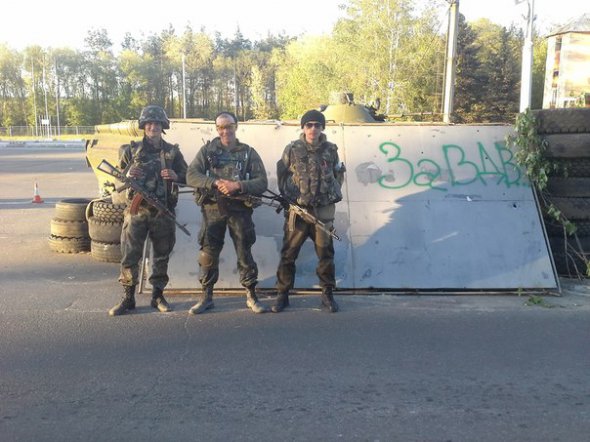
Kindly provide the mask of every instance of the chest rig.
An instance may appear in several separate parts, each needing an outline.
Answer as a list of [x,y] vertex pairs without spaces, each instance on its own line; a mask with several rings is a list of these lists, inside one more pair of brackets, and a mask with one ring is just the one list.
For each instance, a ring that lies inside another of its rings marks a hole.
[[[177,201],[177,192],[173,191],[171,184],[161,177],[161,170],[172,167],[176,153],[176,146],[167,143],[162,141],[161,148],[157,149],[150,145],[143,142],[131,142],[130,147],[132,165],[142,170],[143,176],[137,179],[139,184],[158,198],[159,201],[168,206],[175,206]],[[133,200],[135,196],[133,191],[129,188],[128,199]]]
[[334,146],[330,143],[323,143],[316,150],[308,149],[304,142],[297,140],[291,145],[289,170],[292,175],[291,186],[287,185],[288,196],[304,206],[323,206],[340,201],[342,197],[340,186],[335,176],[333,168],[334,160]]

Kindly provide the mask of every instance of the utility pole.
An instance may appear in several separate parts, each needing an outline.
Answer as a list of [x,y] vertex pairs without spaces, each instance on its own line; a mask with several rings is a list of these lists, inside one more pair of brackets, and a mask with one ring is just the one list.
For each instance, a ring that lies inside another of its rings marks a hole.
[[56,92],[56,112],[57,120],[56,118],[57,130],[57,136],[61,135],[60,126],[60,118],[59,97],[59,79],[57,69],[57,59],[55,59],[54,67],[55,69]]
[[449,11],[447,41],[446,53],[445,74],[444,101],[443,108],[443,122],[447,123],[451,123],[451,118],[453,110],[454,83],[455,77],[456,53],[459,8],[459,0],[447,0],[450,6]]
[[38,119],[36,101],[35,77],[34,72],[34,61],[35,60],[31,59],[31,69],[32,81],[33,103],[34,110],[35,126],[35,134],[36,138],[39,134],[38,133]]
[[43,80],[44,99],[45,109],[45,123],[47,130],[47,138],[51,137],[50,136],[50,125],[48,109],[47,96],[47,86],[46,82],[45,63],[45,59],[44,57],[43,62],[42,78]]
[[186,119],[186,89],[185,68],[185,56],[183,53],[182,58],[182,80],[183,110],[183,118]]
[[533,50],[533,33],[534,11],[534,0],[515,0],[515,4],[517,5],[526,1],[527,5],[526,27],[522,53],[521,81],[520,102],[520,112],[523,112],[531,106],[532,85],[532,72]]

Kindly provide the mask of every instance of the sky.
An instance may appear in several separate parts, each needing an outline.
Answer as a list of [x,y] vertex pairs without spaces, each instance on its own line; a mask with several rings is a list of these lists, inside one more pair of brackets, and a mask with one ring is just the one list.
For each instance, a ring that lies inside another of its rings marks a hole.
[[[158,34],[171,24],[180,35],[188,24],[197,32],[203,27],[210,36],[217,30],[224,37],[232,37],[238,27],[244,36],[252,40],[262,39],[269,33],[277,34],[282,32],[292,36],[304,34],[317,35],[329,33],[337,20],[346,14],[339,6],[347,0],[293,0],[284,2],[277,0],[228,0],[217,2],[187,2],[183,0],[143,0],[103,0],[99,2],[74,2],[70,0],[33,0],[25,1],[11,0],[4,6],[0,28],[0,43],[6,43],[11,49],[21,50],[28,46],[37,44],[45,48],[67,47],[82,50],[87,32],[92,29],[106,29],[117,50],[126,32],[139,39],[152,34]],[[515,5],[515,0],[459,0],[459,9],[469,22],[484,17],[495,23],[508,26],[512,23],[520,26],[524,24],[523,16],[526,12],[526,0],[521,5]],[[534,0],[538,28],[545,34],[552,26],[561,24],[584,13],[590,13],[590,3],[586,0]],[[448,0],[436,0],[442,17],[448,8]]]

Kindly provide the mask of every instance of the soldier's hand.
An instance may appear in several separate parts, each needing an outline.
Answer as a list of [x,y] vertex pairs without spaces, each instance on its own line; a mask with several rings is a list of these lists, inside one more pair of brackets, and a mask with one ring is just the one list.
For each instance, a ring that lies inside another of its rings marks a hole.
[[225,195],[231,195],[236,193],[241,190],[241,186],[239,182],[222,179],[218,179],[216,182],[218,190]]
[[172,169],[162,169],[161,171],[161,175],[163,179],[175,181],[177,180],[178,176],[174,170]]
[[136,166],[132,166],[127,173],[128,177],[130,177],[138,179],[144,177],[144,173],[142,169],[141,168]]

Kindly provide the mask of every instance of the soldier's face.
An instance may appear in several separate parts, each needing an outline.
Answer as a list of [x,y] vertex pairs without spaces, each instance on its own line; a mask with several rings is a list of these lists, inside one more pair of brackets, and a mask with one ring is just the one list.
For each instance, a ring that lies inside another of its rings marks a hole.
[[152,141],[157,141],[161,138],[162,134],[162,124],[158,122],[147,122],[144,127],[144,129],[146,137]]
[[220,115],[216,120],[216,128],[221,141],[224,146],[230,146],[236,142],[236,135],[237,125],[230,116],[224,115]]
[[311,122],[306,122],[303,128],[306,140],[309,144],[313,144],[318,142],[321,134],[323,130],[322,124],[318,122],[313,121]]

